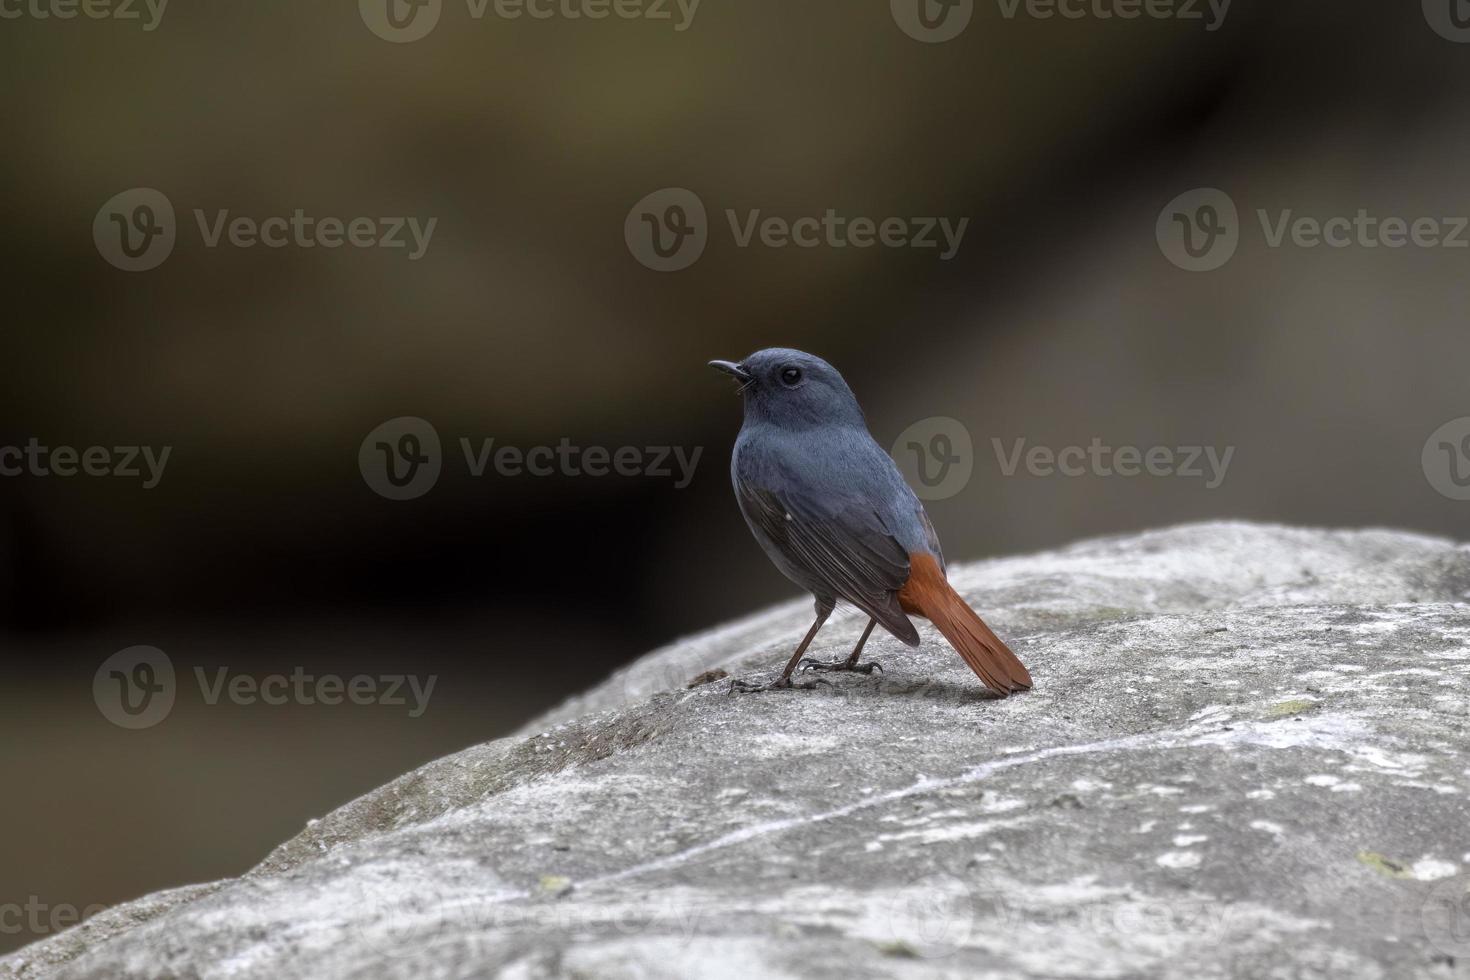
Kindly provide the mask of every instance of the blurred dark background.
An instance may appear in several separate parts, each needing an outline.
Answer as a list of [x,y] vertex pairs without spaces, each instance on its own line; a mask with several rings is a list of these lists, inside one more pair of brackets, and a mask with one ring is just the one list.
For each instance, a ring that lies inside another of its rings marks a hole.
[[[887,2],[702,2],[685,30],[673,19],[471,18],[463,0],[447,0],[433,32],[409,44],[375,37],[355,4],[174,2],[157,23],[22,15],[0,20],[4,313],[0,445],[173,447],[162,479],[0,477],[0,638],[7,668],[0,711],[0,903],[89,906],[243,871],[312,818],[430,759],[503,734],[654,646],[795,594],[749,539],[726,482],[740,403],[704,362],[778,344],[817,351],[844,370],[883,445],[920,420],[947,415],[974,437],[973,478],[928,507],[953,561],[1051,547],[1085,536],[1218,517],[1343,526],[1388,525],[1465,539],[1470,505],[1436,491],[1420,459],[1431,432],[1470,411],[1470,249],[1268,246],[1254,212],[1446,218],[1470,214],[1470,47],[1431,25],[1455,3],[1236,2],[1213,31],[1202,20],[1038,17],[981,1],[963,33],[941,44],[916,41]],[[737,248],[725,214],[969,217],[962,247],[951,261],[919,248]],[[1111,445],[1235,447],[1226,479],[1003,475],[990,442],[1085,446],[1096,436]],[[192,674],[225,666],[235,675],[405,673],[439,678],[421,718],[393,705],[206,704]],[[423,258],[384,248],[205,247],[193,209],[210,215],[438,218]],[[703,447],[690,485],[652,476],[470,476],[459,438],[518,446]],[[92,698],[93,673],[113,653],[142,643],[167,652],[179,674],[178,704],[162,724],[135,732],[109,724]],[[430,420],[444,442],[442,478],[421,498],[393,502],[372,491],[357,464],[366,434],[399,415]],[[666,186],[692,189],[709,211],[709,247],[682,272],[645,269],[623,238],[630,207]],[[1155,240],[1155,223],[1170,200],[1196,187],[1222,188],[1240,209],[1240,248],[1214,272],[1179,269]],[[109,198],[132,187],[158,188],[177,211],[177,246],[157,269],[123,272],[99,255],[92,222]],[[0,930],[0,952],[37,937]]]

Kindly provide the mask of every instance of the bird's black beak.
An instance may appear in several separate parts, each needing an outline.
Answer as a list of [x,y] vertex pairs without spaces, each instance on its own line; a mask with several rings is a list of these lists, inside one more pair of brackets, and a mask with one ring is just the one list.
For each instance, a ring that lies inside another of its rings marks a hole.
[[726,360],[713,360],[708,362],[709,366],[730,375],[743,383],[750,383],[752,376],[740,365]]

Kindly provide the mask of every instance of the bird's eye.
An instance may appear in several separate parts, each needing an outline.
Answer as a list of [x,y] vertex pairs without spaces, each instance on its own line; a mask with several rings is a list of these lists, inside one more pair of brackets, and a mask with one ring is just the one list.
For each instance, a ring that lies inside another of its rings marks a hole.
[[803,376],[801,370],[793,366],[789,366],[782,369],[780,376],[781,382],[788,387],[794,387],[801,383]]

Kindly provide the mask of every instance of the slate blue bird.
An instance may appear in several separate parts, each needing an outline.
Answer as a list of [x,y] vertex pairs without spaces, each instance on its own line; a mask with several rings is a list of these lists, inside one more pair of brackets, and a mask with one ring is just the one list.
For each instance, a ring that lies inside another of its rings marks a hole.
[[[990,691],[1003,697],[1032,686],[1030,674],[1011,650],[948,584],[940,542],[923,507],[887,453],[872,439],[856,398],[838,371],[819,357],[792,349],[775,348],[758,351],[740,362],[711,361],[709,365],[738,379],[744,402],[744,422],[732,453],[731,474],[738,505],[755,538],[778,569],[814,596],[816,618],[775,683],[763,687],[736,681],[737,690],[792,687],[792,674],[799,664],[820,670],[871,672],[873,664],[858,661],[874,626],[879,624],[910,647],[919,645],[919,635],[908,615],[929,618]],[[840,599],[864,611],[870,619],[848,659],[829,663],[803,660],[804,653]]]

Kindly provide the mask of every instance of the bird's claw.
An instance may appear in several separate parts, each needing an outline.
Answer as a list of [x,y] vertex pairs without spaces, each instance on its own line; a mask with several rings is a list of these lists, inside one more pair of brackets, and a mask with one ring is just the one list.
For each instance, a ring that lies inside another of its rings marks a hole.
[[822,661],[811,658],[803,658],[799,663],[799,667],[804,670],[824,672],[853,672],[869,675],[875,670],[883,671],[881,664],[873,661],[853,664],[846,660],[830,661]]

